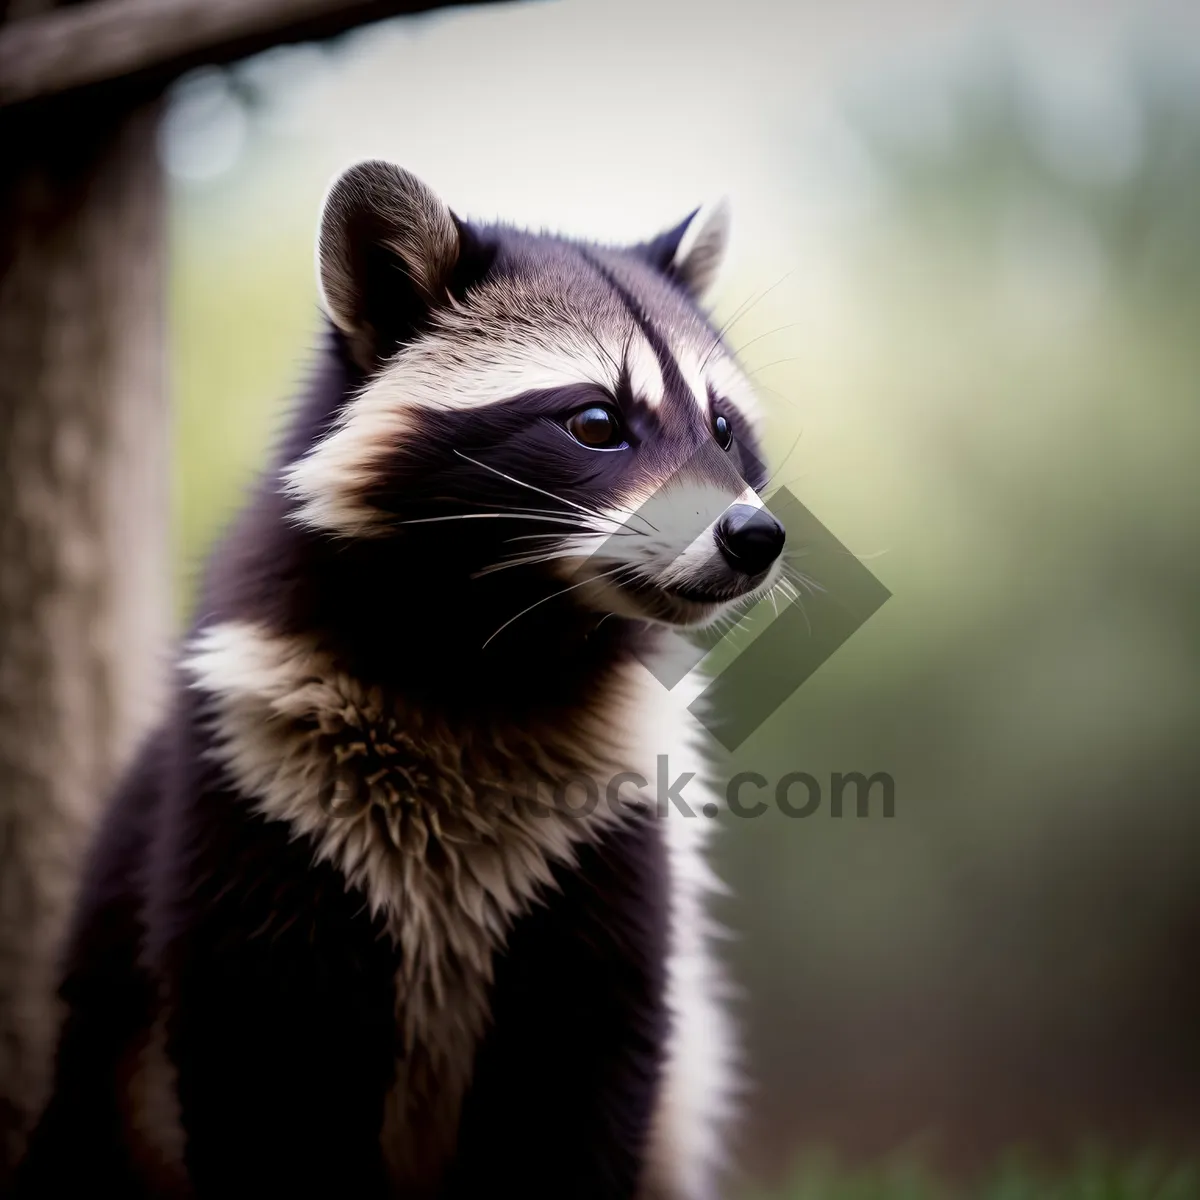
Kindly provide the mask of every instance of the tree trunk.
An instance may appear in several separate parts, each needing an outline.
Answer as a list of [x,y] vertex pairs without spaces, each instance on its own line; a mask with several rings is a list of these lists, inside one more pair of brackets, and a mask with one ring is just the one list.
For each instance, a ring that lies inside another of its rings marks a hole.
[[125,93],[103,102],[0,115],[0,449],[0,1192],[45,1095],[58,1016],[54,998],[59,946],[88,836],[109,788],[161,698],[160,674],[170,622],[168,421],[164,390],[164,198],[156,148],[158,101]]

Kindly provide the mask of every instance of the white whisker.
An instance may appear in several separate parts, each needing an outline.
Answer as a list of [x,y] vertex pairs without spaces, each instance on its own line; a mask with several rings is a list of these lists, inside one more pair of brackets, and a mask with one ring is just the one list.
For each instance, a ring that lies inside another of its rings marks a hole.
[[796,586],[812,595],[816,595],[819,592],[824,593],[825,589],[817,582],[789,565],[785,563],[784,572]]
[[787,273],[766,289],[742,304],[717,332],[713,342],[701,363],[700,369],[703,370],[712,354],[720,344],[725,335],[768,295],[795,273],[794,269]]
[[[558,517],[572,517],[571,513],[564,509],[552,510],[544,510],[528,508],[517,508],[492,502],[480,501],[485,507],[501,509],[508,512],[520,512]],[[612,533],[633,532],[640,532],[629,530],[615,518],[607,514],[598,512],[593,515],[602,520],[613,522],[620,527]],[[628,510],[621,509],[617,511],[624,512]]]
[[472,574],[471,578],[479,578],[509,568],[528,565],[534,565],[546,562],[572,557],[573,552],[567,548],[545,553],[524,555],[506,559],[489,565]]
[[[577,503],[566,498],[516,478],[498,469],[471,457],[455,449],[456,454],[475,465],[511,482],[539,493],[595,518],[609,521],[621,528],[626,527],[624,523],[598,510]],[[657,531],[647,518],[641,517],[651,529]],[[629,516],[641,516],[636,513],[630,513]]]
[[481,649],[486,649],[487,645],[502,631],[522,616],[538,606],[598,579],[610,576],[626,568],[623,564],[606,571],[602,572],[595,576],[585,579],[539,599],[510,618],[494,631],[484,642]]
[[[800,595],[796,592],[790,598],[795,605],[798,606],[805,620],[809,636],[812,637],[812,626]],[[785,581],[781,579],[772,589],[772,592],[781,586]]]
[[522,541],[541,540],[552,540],[556,539],[561,540],[563,535],[557,532],[552,533],[547,533],[524,535],[520,535],[504,539],[506,543]]
[[398,524],[409,525],[471,519],[522,519],[563,524],[579,529],[590,528],[577,519],[553,517],[531,513],[507,512],[475,513],[456,514],[401,520]]
[[739,346],[737,352],[739,356],[750,346],[757,342],[784,331],[792,329],[805,323],[801,321],[795,321],[777,327],[757,335]]
[[768,477],[759,491],[763,493],[787,463],[794,452],[802,436],[802,431],[796,435],[796,436],[787,453],[775,469]]

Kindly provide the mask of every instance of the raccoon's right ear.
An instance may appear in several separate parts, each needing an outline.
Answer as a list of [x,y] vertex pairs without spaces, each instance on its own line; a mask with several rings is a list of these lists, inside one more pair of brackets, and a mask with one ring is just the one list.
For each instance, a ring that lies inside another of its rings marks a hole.
[[721,270],[728,246],[730,222],[728,199],[722,198],[711,205],[696,209],[677,226],[633,248],[637,253],[683,289],[697,302],[703,302],[711,291]]
[[332,185],[323,204],[317,246],[317,264],[321,296],[326,312],[345,337],[355,361],[368,373],[420,330],[432,311],[451,302],[451,296],[462,289],[466,269],[486,270],[470,231],[426,184],[393,163],[371,159],[348,168]]

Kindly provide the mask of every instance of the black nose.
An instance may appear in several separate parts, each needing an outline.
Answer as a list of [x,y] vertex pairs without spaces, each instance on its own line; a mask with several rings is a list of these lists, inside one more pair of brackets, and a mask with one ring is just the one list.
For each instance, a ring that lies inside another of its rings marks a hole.
[[748,575],[756,575],[767,569],[779,556],[784,545],[786,534],[784,528],[767,509],[743,504],[735,504],[725,511],[715,526],[716,541],[727,562],[735,569]]

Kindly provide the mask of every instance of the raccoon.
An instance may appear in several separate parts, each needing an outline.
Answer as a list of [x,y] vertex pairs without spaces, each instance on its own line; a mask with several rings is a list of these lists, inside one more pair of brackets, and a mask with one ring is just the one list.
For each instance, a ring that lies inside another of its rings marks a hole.
[[371,160],[340,175],[324,201],[315,256],[327,326],[315,369],[257,486],[212,558],[177,666],[172,702],[111,802],[90,854],[65,955],[62,1027],[53,1093],[31,1140],[17,1194],[55,1197],[95,1189],[126,1196],[550,1197],[703,1200],[718,1195],[736,1086],[734,1048],[706,903],[716,886],[703,848],[714,807],[695,780],[685,807],[655,787],[704,773],[705,752],[687,709],[699,686],[665,687],[648,666],[680,644],[679,630],[708,624],[778,585],[785,533],[758,496],[765,483],[752,387],[701,307],[724,253],[728,224],[723,206],[637,245],[615,247],[464,221],[410,172]]

